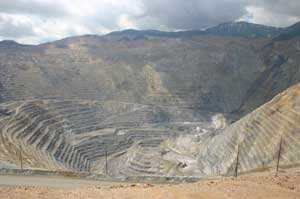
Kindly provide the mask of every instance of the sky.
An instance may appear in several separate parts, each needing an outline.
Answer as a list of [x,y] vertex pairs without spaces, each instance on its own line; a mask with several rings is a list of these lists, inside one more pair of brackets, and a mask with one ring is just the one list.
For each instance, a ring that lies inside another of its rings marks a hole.
[[300,0],[0,0],[0,40],[14,40],[20,43],[33,44],[38,44],[67,37],[88,34],[96,34],[100,35],[119,30],[128,29],[154,29],[171,31],[197,29],[203,29],[217,25],[221,23],[233,21],[246,21],[266,25],[281,27],[289,26],[300,21]]

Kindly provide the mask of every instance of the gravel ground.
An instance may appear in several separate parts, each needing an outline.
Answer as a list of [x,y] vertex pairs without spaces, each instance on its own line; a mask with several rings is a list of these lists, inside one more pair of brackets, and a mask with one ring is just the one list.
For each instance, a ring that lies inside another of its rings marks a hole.
[[[83,184],[78,188],[58,188],[42,186],[37,187],[21,186],[0,186],[0,198],[11,199],[33,199],[37,198],[46,199],[97,199],[101,198],[106,199],[230,199],[300,199],[300,173],[294,173],[292,174],[281,174],[277,176],[273,174],[265,174],[244,176],[237,179],[228,178],[224,178],[216,180],[209,180],[191,184],[169,185],[134,184],[124,184],[106,183],[99,182],[99,184]],[[21,181],[25,177],[19,177]]]

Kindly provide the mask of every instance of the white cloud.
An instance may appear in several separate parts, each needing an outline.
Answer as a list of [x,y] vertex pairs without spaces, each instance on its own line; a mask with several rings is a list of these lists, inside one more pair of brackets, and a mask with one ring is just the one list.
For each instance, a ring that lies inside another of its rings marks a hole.
[[32,25],[30,17],[25,16],[21,15],[17,15],[7,14],[0,13],[0,35],[6,37],[22,37],[32,35],[34,34],[33,27],[33,23]]
[[247,9],[248,15],[241,18],[243,19],[247,18],[249,22],[261,24],[264,24],[272,26],[281,27],[285,27],[300,21],[300,17],[296,16],[293,16],[282,13],[275,13],[267,9],[260,7],[251,6],[247,7]]
[[[90,0],[87,2],[80,0],[66,0],[56,1],[55,7],[52,0],[9,0],[11,1],[2,0],[0,3],[0,29],[2,23],[2,28],[0,32],[0,39],[12,39],[21,42],[37,44],[38,43],[59,39],[70,36],[86,34],[104,34],[114,30],[118,30],[128,28],[138,28],[131,18],[142,13],[143,12],[141,4],[134,0],[125,0],[121,1],[115,0]],[[59,12],[54,9],[57,8]]]

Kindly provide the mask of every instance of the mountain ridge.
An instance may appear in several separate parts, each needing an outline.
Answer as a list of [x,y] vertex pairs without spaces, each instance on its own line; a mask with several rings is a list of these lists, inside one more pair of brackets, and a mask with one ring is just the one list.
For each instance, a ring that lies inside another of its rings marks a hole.
[[237,36],[253,38],[270,38],[278,35],[286,29],[290,28],[291,26],[284,28],[280,28],[251,23],[242,21],[236,22],[229,22],[220,24],[216,26],[211,27],[204,30],[188,30],[182,31],[168,32],[156,30],[139,30],[129,29],[121,31],[118,31],[107,34],[108,35],[118,36],[122,35],[141,36],[158,36],[183,37],[201,35],[229,36]]
[[[238,21],[236,22],[230,22],[222,23],[218,25],[201,30],[194,29],[194,30],[169,31],[164,31],[152,29],[145,30],[129,29],[122,30],[118,31],[113,31],[109,33],[103,35],[91,34],[87,34],[75,36],[68,37],[61,39],[39,44],[37,45],[41,45],[63,40],[68,39],[82,37],[96,37],[119,36],[130,36],[134,38],[137,37],[151,36],[154,37],[187,37],[204,35],[221,36],[243,37],[250,38],[274,38],[279,36],[290,31],[294,27],[298,25],[299,27],[300,21],[290,26],[286,27],[278,27],[263,25],[242,21]],[[11,40],[4,40],[0,42],[1,46],[1,42],[8,43],[8,42],[13,43],[19,44],[19,43]],[[21,45],[28,45],[26,44],[20,44]]]

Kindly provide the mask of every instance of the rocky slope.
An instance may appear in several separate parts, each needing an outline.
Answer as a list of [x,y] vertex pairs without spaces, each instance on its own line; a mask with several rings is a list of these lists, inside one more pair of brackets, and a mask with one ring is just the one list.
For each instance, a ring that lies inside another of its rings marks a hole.
[[[275,97],[273,100],[259,108],[225,129],[214,134],[186,135],[176,138],[167,140],[161,145],[159,150],[163,152],[160,156],[160,169],[169,175],[197,176],[201,177],[213,175],[234,175],[236,166],[238,147],[239,145],[239,168],[238,172],[245,172],[257,169],[264,169],[275,168],[281,141],[282,138],[282,143],[280,161],[281,166],[287,165],[291,166],[296,165],[300,162],[300,108],[300,85],[296,84],[284,92]],[[138,156],[146,157],[150,155],[144,152],[142,154],[137,152],[136,156],[132,158],[138,162],[144,159]]]
[[[153,36],[153,31],[127,31],[101,36],[87,36],[75,37],[36,46],[20,45],[13,42],[5,41],[0,43],[0,86],[1,94],[0,98],[2,102],[36,98],[41,99],[75,99],[113,100],[146,104],[155,104],[198,109],[216,112],[236,112],[241,109],[247,113],[270,99],[298,80],[299,36],[287,41],[277,41],[262,37],[256,39],[248,38],[248,33],[271,32],[273,36],[278,34],[279,29],[238,22],[220,25],[214,29],[207,29],[208,33],[191,36],[183,36],[179,34],[175,37],[170,36],[166,33],[158,33]],[[266,84],[261,88],[256,85]]]

